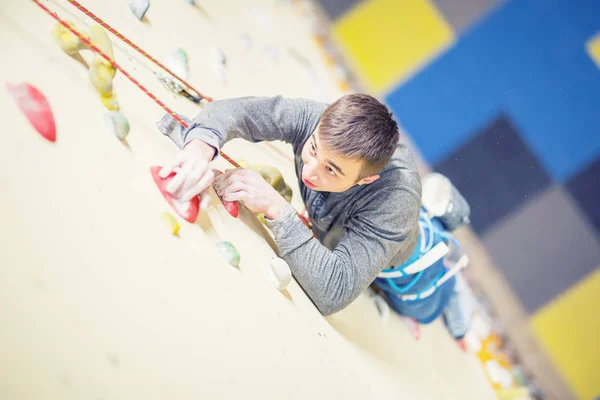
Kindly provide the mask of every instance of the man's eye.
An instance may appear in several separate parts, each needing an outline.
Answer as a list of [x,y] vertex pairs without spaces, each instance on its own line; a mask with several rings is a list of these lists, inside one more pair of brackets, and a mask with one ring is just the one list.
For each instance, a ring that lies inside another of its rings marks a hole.
[[311,143],[310,145],[310,149],[312,153],[315,153],[316,151],[314,144]]
[[335,176],[335,172],[331,167],[327,166],[326,169],[327,167],[327,171],[330,175]]

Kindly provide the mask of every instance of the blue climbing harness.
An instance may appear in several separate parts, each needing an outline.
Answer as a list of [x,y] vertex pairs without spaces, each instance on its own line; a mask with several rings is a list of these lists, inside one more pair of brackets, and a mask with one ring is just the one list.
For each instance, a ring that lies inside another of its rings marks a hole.
[[397,312],[415,319],[422,323],[430,322],[439,316],[449,299],[455,284],[454,277],[458,271],[466,266],[466,256],[461,257],[458,261],[451,263],[446,260],[450,250],[449,245],[454,245],[457,249],[461,246],[436,218],[431,219],[422,208],[419,219],[419,239],[415,249],[407,261],[402,265],[395,268],[383,269],[374,283],[383,290],[391,305]]

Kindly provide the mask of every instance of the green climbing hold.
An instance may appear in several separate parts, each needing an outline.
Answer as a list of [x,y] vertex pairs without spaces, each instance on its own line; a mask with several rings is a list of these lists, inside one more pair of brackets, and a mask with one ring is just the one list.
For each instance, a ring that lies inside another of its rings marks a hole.
[[230,264],[235,267],[238,267],[240,262],[240,255],[236,247],[232,243],[225,241],[217,243],[217,247],[219,250],[223,258]]
[[106,124],[109,128],[120,140],[124,140],[129,133],[130,127],[129,123],[125,116],[119,111],[108,111],[104,116],[104,120]]
[[180,55],[185,62],[187,64],[189,61],[189,57],[187,53],[184,49],[180,48],[179,47],[176,51],[176,53]]

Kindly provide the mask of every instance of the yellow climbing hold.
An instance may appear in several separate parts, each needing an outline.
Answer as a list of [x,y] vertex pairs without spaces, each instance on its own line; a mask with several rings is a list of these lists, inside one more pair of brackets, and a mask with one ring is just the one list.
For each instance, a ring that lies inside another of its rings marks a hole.
[[[99,25],[92,25],[89,30],[89,38],[92,44],[100,49],[101,51],[112,59],[114,59],[113,49],[112,44],[108,35],[104,29]],[[99,60],[105,65],[111,67],[111,63],[105,59],[99,56]]]
[[90,67],[88,75],[90,81],[98,93],[105,96],[110,96],[113,91],[113,86],[114,68],[111,67],[104,64],[100,58],[95,56]]
[[282,195],[287,202],[291,202],[293,192],[291,188],[286,184],[280,171],[276,168],[271,166],[258,164],[254,165],[249,164],[242,160],[238,163],[244,168],[250,169],[255,171],[259,173],[278,193]]
[[[79,38],[75,35],[68,29],[60,23],[56,23],[56,24],[52,30],[52,35],[53,39],[60,48],[66,53],[70,55],[74,55],[81,50],[87,48],[87,46],[81,42]],[[75,24],[70,21],[66,21],[67,24],[73,28],[79,30]],[[85,32],[81,32],[87,40],[88,38]]]
[[178,236],[180,225],[175,217],[171,214],[167,212],[163,212],[161,215],[161,219],[163,220],[170,230],[171,234],[175,236]]
[[108,110],[115,111],[119,110],[119,106],[117,97],[115,93],[113,92],[112,94],[106,95],[99,94],[100,99],[102,103]]

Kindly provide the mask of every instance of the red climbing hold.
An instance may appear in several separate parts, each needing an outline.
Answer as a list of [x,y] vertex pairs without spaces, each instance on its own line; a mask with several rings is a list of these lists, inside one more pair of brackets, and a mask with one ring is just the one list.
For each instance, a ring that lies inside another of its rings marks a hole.
[[413,338],[418,341],[420,339],[421,335],[420,329],[420,325],[415,319],[403,316],[401,316],[401,318]]
[[176,174],[172,173],[164,179],[159,176],[159,172],[163,168],[159,166],[153,166],[149,168],[153,178],[160,191],[171,206],[182,218],[191,223],[195,221],[199,212],[199,200],[197,196],[192,199],[187,206],[187,209],[183,209],[172,196],[171,194],[166,191],[166,187],[171,180]]
[[6,83],[8,90],[11,94],[21,110],[25,115],[29,121],[38,132],[38,133],[51,142],[55,142],[56,138],[56,130],[55,121],[49,103],[43,94],[35,87],[27,83],[15,84]]
[[[224,207],[228,212],[229,214],[235,218],[237,218],[239,213],[239,207],[238,202],[230,202],[224,201],[221,197],[220,199]],[[222,172],[218,170],[214,169],[216,170],[213,170],[215,177],[222,174]]]
[[221,198],[221,201],[224,207],[228,212],[229,214],[235,218],[237,218],[239,213],[239,207],[237,202],[229,202],[223,201]]
[[456,342],[461,350],[464,352],[467,352],[468,350],[467,344],[464,338],[460,338],[462,339],[456,339]]

